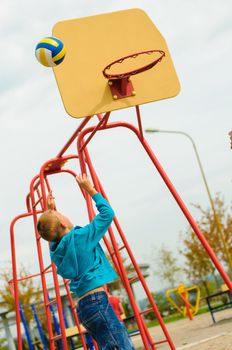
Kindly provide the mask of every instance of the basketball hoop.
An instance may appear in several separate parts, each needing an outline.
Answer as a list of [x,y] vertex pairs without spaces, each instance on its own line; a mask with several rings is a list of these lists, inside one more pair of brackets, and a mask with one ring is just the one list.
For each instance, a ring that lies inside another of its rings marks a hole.
[[[132,54],[121,58],[111,63],[104,68],[102,73],[107,80],[108,78],[108,82],[112,95],[113,99],[117,100],[118,99],[133,96],[136,94],[130,79],[131,76],[136,75],[150,69],[160,62],[165,55],[165,52],[161,50],[151,50],[147,51],[144,51]],[[128,72],[113,74],[107,73],[113,65],[120,64],[124,61],[132,58],[136,59],[139,55],[150,55],[154,53],[158,53],[161,55],[153,61],[146,65]]]

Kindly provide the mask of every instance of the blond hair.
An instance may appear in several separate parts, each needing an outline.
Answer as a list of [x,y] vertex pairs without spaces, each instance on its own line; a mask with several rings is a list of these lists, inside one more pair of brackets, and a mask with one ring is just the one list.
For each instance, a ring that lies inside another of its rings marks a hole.
[[63,230],[63,228],[60,222],[58,217],[55,215],[53,210],[49,209],[50,210],[45,211],[40,217],[37,224],[37,229],[42,238],[48,241],[52,241],[58,239]]

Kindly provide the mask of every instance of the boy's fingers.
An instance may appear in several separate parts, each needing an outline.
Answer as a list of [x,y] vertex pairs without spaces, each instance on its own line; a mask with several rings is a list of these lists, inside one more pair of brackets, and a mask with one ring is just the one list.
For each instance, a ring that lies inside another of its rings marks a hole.
[[77,175],[76,177],[76,181],[79,183],[77,184],[81,184],[83,181],[83,179],[81,175]]
[[83,175],[81,174],[76,176],[76,179],[80,181],[86,180],[87,177],[85,173]]

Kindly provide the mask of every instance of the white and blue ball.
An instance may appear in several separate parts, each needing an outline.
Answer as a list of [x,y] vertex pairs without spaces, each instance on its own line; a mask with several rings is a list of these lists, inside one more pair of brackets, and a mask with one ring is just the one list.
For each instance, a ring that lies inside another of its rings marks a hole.
[[52,67],[60,64],[64,59],[66,52],[66,50],[64,45],[62,41],[54,37],[46,37],[40,41],[37,45],[35,50],[35,54],[38,61],[43,65],[47,67]]

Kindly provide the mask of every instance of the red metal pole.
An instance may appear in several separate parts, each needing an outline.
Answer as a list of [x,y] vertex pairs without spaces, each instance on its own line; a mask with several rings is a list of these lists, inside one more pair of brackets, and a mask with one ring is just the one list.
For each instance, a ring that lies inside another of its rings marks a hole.
[[[179,195],[169,178],[156,157],[153,152],[149,145],[145,139],[141,140],[139,132],[137,128],[133,125],[128,123],[122,122],[116,122],[108,124],[102,128],[98,130],[103,130],[118,127],[125,127],[129,129],[135,133],[146,151],[152,162],[155,166],[172,195],[188,221],[201,242],[216,268],[219,272],[230,290],[232,291],[232,283],[229,277],[218,260],[213,250],[202,233],[201,232],[192,216]],[[92,128],[88,128],[82,131],[81,135],[82,139],[87,133],[92,131]]]
[[144,138],[142,126],[142,124],[140,110],[139,106],[137,105],[134,107],[136,108],[136,112],[138,124],[140,133],[140,139],[143,140]]
[[34,194],[34,185],[35,181],[39,178],[38,177],[37,175],[31,182],[30,187],[30,194],[32,206],[33,214],[33,219],[36,238],[36,242],[39,264],[43,294],[45,306],[45,310],[46,314],[48,331],[50,344],[50,348],[51,350],[55,350],[55,344],[52,326],[51,314],[50,313],[49,303],[47,289],[46,280],[44,271],[45,271],[43,260],[42,250],[40,240],[40,238],[37,232],[37,214],[34,206],[33,205],[35,201]]
[[197,223],[195,221],[187,208],[178,193],[165,172],[161,165],[148,144],[144,139],[141,143],[158,171],[163,179],[180,208],[188,221],[201,242],[206,251],[217,269],[227,285],[232,292],[232,282],[222,266],[218,260],[213,250],[204,236],[198,227]]
[[79,133],[85,126],[91,118],[91,116],[87,117],[82,121],[82,122],[74,133],[65,145],[57,155],[57,158],[60,158],[61,157],[76,138]]
[[[145,349],[149,349],[149,345],[143,323],[142,323],[138,307],[134,299],[134,298],[125,269],[123,265],[121,256],[118,250],[117,242],[116,241],[114,235],[111,235],[111,240],[114,250],[118,263],[119,268],[121,272],[121,276],[123,277],[123,282],[127,291],[129,299],[137,321],[138,327],[139,327],[142,340],[145,347]],[[83,173],[87,171],[86,170],[83,153],[82,154],[83,146],[82,147],[83,143],[82,133],[80,133],[78,140],[78,152],[80,164],[81,169]],[[100,192],[101,192],[98,180],[94,175],[93,180],[96,189]],[[86,159],[89,168],[91,168],[91,173],[94,174],[94,170],[91,163],[88,163],[88,159]],[[87,206],[88,211],[91,215],[89,208],[91,205],[88,199]],[[94,217],[89,218],[92,220],[93,218]],[[153,349],[155,349],[154,346]]]
[[17,336],[18,350],[22,350],[22,339],[20,323],[21,323],[20,313],[20,309],[19,307],[20,303],[19,296],[18,284],[17,275],[17,267],[16,254],[15,245],[14,228],[15,224],[19,219],[28,217],[32,215],[32,213],[25,213],[15,217],[11,223],[10,228],[10,234],[11,248],[12,268],[13,280],[14,290],[15,308],[16,316],[16,320]]
[[80,151],[82,151],[87,145],[93,137],[98,130],[99,130],[102,125],[105,126],[109,118],[110,114],[110,112],[107,112],[104,117],[100,120],[96,127],[94,127],[91,134],[88,138],[82,145]]
[[183,292],[182,294],[181,292],[182,296],[186,309],[187,315],[190,320],[193,320],[193,318],[190,306],[188,300],[188,294],[187,292]]
[[[57,308],[59,317],[60,324],[61,338],[63,349],[64,350],[68,350],[68,346],[67,341],[65,330],[65,325],[64,321],[63,314],[61,299],[59,286],[58,279],[56,272],[56,267],[53,262],[52,264],[53,278],[56,297]],[[40,175],[40,179],[42,196],[44,198],[46,198],[45,183],[44,173],[46,168],[47,162],[41,167]],[[46,309],[49,309],[49,305],[48,296],[45,303]],[[44,209],[47,210],[47,204],[45,199],[44,204]],[[42,253],[40,249],[39,250],[39,254],[42,260]],[[35,216],[35,228],[37,225],[37,219]],[[49,340],[54,342],[54,337],[53,337]],[[43,277],[44,275],[43,271],[44,267],[41,272]],[[41,243],[37,240],[39,247]],[[33,201],[33,193],[31,196]]]

